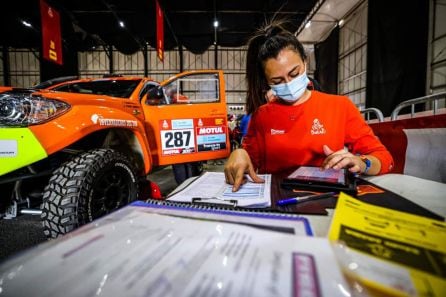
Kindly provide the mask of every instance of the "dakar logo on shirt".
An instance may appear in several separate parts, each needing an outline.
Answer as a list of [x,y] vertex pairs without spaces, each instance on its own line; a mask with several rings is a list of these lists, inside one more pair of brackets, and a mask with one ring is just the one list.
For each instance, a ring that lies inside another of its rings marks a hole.
[[285,134],[285,132],[286,131],[282,130],[271,129],[271,135],[276,135]]
[[311,130],[311,134],[314,135],[322,134],[326,134],[326,131],[324,127],[319,121],[317,118],[313,120],[313,122]]

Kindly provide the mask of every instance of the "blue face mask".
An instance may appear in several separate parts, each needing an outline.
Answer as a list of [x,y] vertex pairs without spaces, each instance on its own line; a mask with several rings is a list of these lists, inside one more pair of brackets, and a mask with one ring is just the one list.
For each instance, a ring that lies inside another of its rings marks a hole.
[[306,70],[303,73],[295,78],[289,82],[276,85],[270,85],[274,95],[278,97],[287,102],[293,103],[297,101],[304,93],[307,87],[309,80],[306,74]]

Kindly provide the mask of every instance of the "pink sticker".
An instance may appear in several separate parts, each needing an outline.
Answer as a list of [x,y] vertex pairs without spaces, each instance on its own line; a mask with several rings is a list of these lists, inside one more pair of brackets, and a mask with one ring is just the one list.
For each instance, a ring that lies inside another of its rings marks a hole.
[[297,253],[293,253],[293,274],[292,278],[293,294],[292,296],[297,297],[316,297],[321,296],[319,286],[316,269],[314,258],[311,254]]

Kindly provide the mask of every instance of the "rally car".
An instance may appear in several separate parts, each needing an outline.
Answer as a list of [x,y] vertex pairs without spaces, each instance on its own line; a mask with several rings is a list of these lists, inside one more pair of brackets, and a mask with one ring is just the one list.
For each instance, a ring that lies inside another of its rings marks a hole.
[[175,164],[177,182],[198,173],[193,165],[205,160],[226,158],[230,151],[223,75],[221,71],[206,70],[181,73],[161,83],[147,78],[123,77],[71,80],[57,83],[43,84],[31,89],[0,88],[0,213],[4,216],[14,216],[40,206],[45,235],[51,238],[57,237],[129,203],[139,198],[146,198],[151,189],[146,177],[153,167]]

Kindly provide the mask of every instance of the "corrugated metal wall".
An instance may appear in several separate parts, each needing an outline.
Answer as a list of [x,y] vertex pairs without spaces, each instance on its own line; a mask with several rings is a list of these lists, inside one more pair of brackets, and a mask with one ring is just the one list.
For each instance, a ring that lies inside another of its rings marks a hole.
[[9,61],[10,81],[10,85],[17,87],[30,87],[40,82],[40,64],[38,54],[28,49],[9,49],[8,56]]
[[446,0],[434,0],[433,13],[432,35],[431,44],[431,57],[430,66],[431,70],[430,77],[430,88],[431,92],[436,93],[442,92],[446,91]]
[[[0,62],[0,85],[3,85],[4,80],[5,81],[3,65],[5,64],[2,62]],[[4,61],[4,51],[0,51],[0,61]]]
[[367,1],[366,1],[361,5],[345,19],[345,24],[340,28],[339,45],[338,86],[339,94],[347,95],[358,107],[365,108],[366,89],[367,61]]
[[[339,93],[349,96],[357,106],[364,108],[365,104],[367,41],[367,0],[349,15],[340,30],[338,80],[339,78]],[[196,55],[186,50],[182,51],[183,70],[213,69],[215,68],[222,69],[225,73],[228,108],[231,113],[244,113],[244,106],[246,94],[245,75],[245,69],[246,47],[234,48],[219,48],[215,58],[215,50],[211,48],[202,54]],[[100,77],[111,72],[126,75],[143,76],[145,72],[144,59],[144,53],[141,51],[133,55],[125,55],[115,50],[111,50],[112,60],[112,66],[109,59],[110,52],[105,49],[96,49],[88,52],[82,52],[78,53],[79,67],[79,73],[81,77]],[[430,71],[428,75],[428,91],[435,93],[446,91],[446,0],[432,0],[432,18],[430,44]],[[4,85],[8,80],[12,86],[21,87],[29,87],[40,82],[40,67],[37,50],[7,48],[0,52],[1,61],[0,66],[0,85]],[[162,81],[179,72],[181,68],[180,61],[180,53],[178,49],[166,52],[164,62],[158,60],[155,49],[148,47],[147,52],[147,74],[155,80]],[[4,63],[9,63],[9,80],[5,79],[4,72]]]
[[[202,54],[195,54],[186,50],[182,51],[183,59],[183,71],[210,69],[220,69],[224,71],[225,77],[226,98],[228,104],[228,108],[231,113],[244,113],[244,107],[246,95],[245,74],[245,67],[246,47],[234,48],[219,48],[217,52],[217,60],[215,58],[215,51],[211,48]],[[148,47],[147,52],[148,76],[157,81],[162,81],[180,72],[181,67],[180,62],[180,51],[176,49],[166,52],[162,63],[156,56],[156,50]],[[81,77],[99,77],[110,72],[109,65],[110,61],[108,57],[108,52],[104,50],[95,50],[88,52],[82,52],[78,54],[79,62],[79,72]],[[125,55],[113,49],[113,72],[118,74],[140,76],[144,76],[144,57],[143,52],[139,52],[133,55]],[[217,61],[217,67],[214,66]]]

